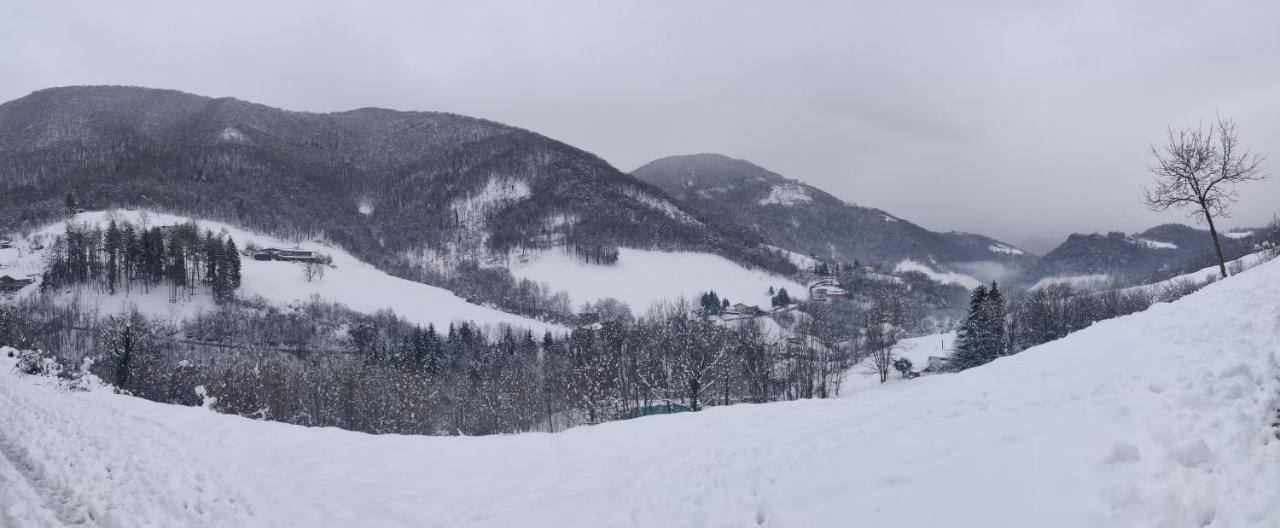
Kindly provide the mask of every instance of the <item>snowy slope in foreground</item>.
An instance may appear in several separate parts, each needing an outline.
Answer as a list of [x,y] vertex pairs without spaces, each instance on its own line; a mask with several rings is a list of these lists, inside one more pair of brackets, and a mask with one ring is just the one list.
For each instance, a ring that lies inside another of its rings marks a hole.
[[1131,527],[1140,526],[1280,527],[1280,443],[1271,427],[1280,398],[1276,352],[1280,349],[1280,262],[1272,262],[1146,312],[1100,323],[1060,340],[964,373],[922,377],[831,400],[736,406],[578,428],[562,433],[473,438],[381,436],[260,422],[99,392],[71,393],[57,390],[44,379],[22,378],[0,370],[0,525],[39,526],[41,518],[92,525],[353,526],[651,526]]
[[[252,242],[261,247],[301,248],[330,255],[336,267],[326,271],[323,277],[312,282],[306,281],[299,264],[242,258],[242,285],[237,294],[244,296],[260,296],[275,303],[286,304],[304,301],[315,295],[358,311],[369,313],[388,308],[405,319],[421,325],[432,323],[441,329],[456,321],[473,321],[483,324],[504,323],[533,329],[537,332],[547,329],[561,331],[562,327],[467,302],[448,290],[391,276],[337,248],[312,241],[290,242],[216,222],[197,220],[200,228],[217,233],[225,230],[242,249]],[[187,316],[198,310],[212,309],[213,305],[208,295],[199,295],[186,302],[169,303],[166,288],[160,288],[147,295],[140,294],[107,296],[90,300],[105,310],[117,311],[127,303],[133,303],[141,310],[155,317]],[[187,221],[187,218],[159,213],[121,210],[110,212],[91,212],[78,214],[73,222],[106,225],[111,217],[141,225],[170,225]],[[37,251],[21,253],[14,251],[10,265],[27,273],[39,273],[44,253]],[[58,223],[38,231],[47,235],[47,246],[54,235],[65,232],[64,224]]]
[[576,308],[584,303],[612,297],[627,303],[635,315],[642,315],[654,302],[674,300],[682,296],[691,302],[697,302],[699,295],[710,290],[734,303],[742,302],[767,309],[770,305],[769,288],[786,288],[793,298],[804,299],[809,294],[804,286],[789,279],[758,270],[750,270],[718,255],[690,252],[671,252],[620,248],[617,264],[604,266],[584,263],[570,255],[559,251],[540,253],[525,263],[513,263],[510,269],[515,276],[549,284],[554,291],[564,290],[568,292]]

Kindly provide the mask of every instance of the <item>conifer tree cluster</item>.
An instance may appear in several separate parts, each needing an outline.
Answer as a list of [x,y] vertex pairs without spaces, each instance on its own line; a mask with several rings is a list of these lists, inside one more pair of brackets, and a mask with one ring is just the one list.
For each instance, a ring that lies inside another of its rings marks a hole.
[[729,302],[727,298],[722,299],[713,291],[709,291],[704,293],[700,296],[699,303],[700,310],[703,315],[716,315],[724,312],[724,310],[730,306]]
[[794,302],[785,288],[780,288],[777,292],[771,299],[771,303],[773,307],[786,307]]
[[955,350],[951,365],[955,370],[963,370],[985,364],[1006,353],[1007,345],[1005,301],[997,283],[993,281],[989,289],[981,284],[973,290],[967,314],[958,331]]
[[237,246],[231,237],[215,234],[210,231],[201,232],[194,222],[171,226],[142,228],[127,222],[120,223],[113,220],[105,230],[97,226],[68,224],[65,233],[57,237],[51,247],[41,285],[43,291],[56,290],[67,286],[83,284],[92,285],[109,294],[138,290],[146,292],[161,285],[168,285],[172,301],[195,294],[197,286],[205,284],[218,302],[230,300],[241,283],[241,264]]

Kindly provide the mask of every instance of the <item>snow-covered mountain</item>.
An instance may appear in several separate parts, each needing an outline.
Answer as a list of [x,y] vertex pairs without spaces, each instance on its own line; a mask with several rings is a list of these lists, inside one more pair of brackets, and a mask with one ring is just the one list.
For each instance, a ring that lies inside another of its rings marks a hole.
[[891,268],[903,261],[912,261],[936,270],[958,272],[981,280],[1002,279],[1033,264],[1036,258],[1014,246],[980,235],[956,232],[941,233],[931,231],[879,209],[849,204],[813,186],[787,178],[746,161],[715,154],[697,154],[662,158],[636,169],[632,174],[663,189],[683,205],[708,217],[745,226],[759,234],[773,245],[804,254],[814,254],[829,260],[883,264]]
[[[1030,283],[1050,278],[1089,277],[1103,277],[1124,282],[1149,282],[1196,270],[1216,263],[1212,242],[1208,231],[1179,224],[1164,224],[1139,233],[1127,234],[1120,232],[1084,234],[1073,234],[1055,249],[1045,254],[1024,278]],[[1255,246],[1262,241],[1263,228],[1219,234],[1225,259],[1235,259],[1256,250]]]
[[1178,301],[1091,326],[1067,337],[965,372],[878,384],[837,399],[733,406],[577,428],[563,433],[481,437],[374,436],[333,429],[312,429],[222,415],[197,407],[163,405],[102,390],[67,391],[56,378],[25,377],[13,371],[14,358],[0,357],[0,526],[182,526],[861,526],[1122,527],[1145,526],[1269,527],[1280,525],[1280,432],[1275,424],[1280,401],[1280,262],[1271,262],[1217,283]]
[[595,155],[532,132],[476,118],[436,112],[403,112],[369,108],[325,114],[288,111],[228,98],[209,98],[175,91],[127,87],[98,86],[45,89],[0,105],[0,226],[35,227],[59,218],[69,206],[84,210],[140,207],[223,221],[262,232],[324,239],[343,247],[354,256],[392,274],[436,285],[519,312],[526,308],[510,303],[511,295],[491,287],[498,282],[471,267],[502,267],[511,251],[566,249],[588,259],[609,260],[619,248],[710,253],[746,265],[785,274],[795,271],[789,261],[762,247],[760,237],[736,226],[709,221],[673,202],[662,190],[619,171]]

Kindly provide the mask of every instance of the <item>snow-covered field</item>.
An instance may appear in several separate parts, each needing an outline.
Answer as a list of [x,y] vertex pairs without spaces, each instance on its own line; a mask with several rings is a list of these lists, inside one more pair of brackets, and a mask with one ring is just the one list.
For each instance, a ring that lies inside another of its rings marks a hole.
[[1022,255],[1026,253],[1019,249],[1015,248],[1002,244],[989,245],[988,250],[993,252],[1014,255]]
[[831,400],[736,406],[578,428],[563,433],[469,438],[382,436],[261,422],[96,391],[68,393],[46,378],[26,378],[10,372],[11,359],[0,357],[0,525],[17,527],[74,524],[86,526],[638,526],[1139,527],[1280,527],[1280,443],[1272,426],[1280,401],[1280,262],[1271,262],[1171,303],[1138,314],[1101,322],[1067,337],[969,371],[896,382]]
[[1056,284],[1064,284],[1079,289],[1099,289],[1103,288],[1112,281],[1109,274],[1089,274],[1087,275],[1055,276],[1042,278],[1029,288],[1033,290],[1050,286]]
[[654,251],[619,247],[619,260],[611,266],[588,264],[562,251],[551,251],[538,254],[525,263],[512,263],[511,270],[515,276],[549,284],[552,291],[567,291],[576,307],[610,296],[627,303],[636,315],[642,315],[653,303],[682,297],[695,303],[701,293],[712,291],[734,303],[742,302],[767,309],[770,305],[769,288],[786,288],[793,298],[804,299],[808,294],[806,287],[789,279],[759,270],[750,270],[720,256],[704,253]]
[[772,187],[768,196],[758,201],[759,205],[776,205],[789,206],[811,202],[812,198],[802,186],[791,184],[784,185],[776,185]]
[[[328,301],[341,303],[355,310],[369,313],[387,308],[410,321],[423,325],[430,323],[442,328],[455,321],[468,320],[483,324],[509,324],[541,331],[545,329],[560,331],[562,327],[467,302],[448,290],[391,276],[337,248],[313,241],[288,241],[212,221],[198,221],[201,229],[227,232],[242,249],[252,242],[260,247],[296,247],[331,255],[335,267],[327,270],[322,278],[308,283],[297,263],[242,259],[242,286],[238,293],[243,296],[260,296],[275,303],[287,304],[305,301],[315,294]],[[74,291],[88,304],[114,310],[130,303],[152,316],[169,317],[211,308],[213,304],[207,295],[193,297],[191,301],[170,304],[165,288],[147,295],[138,294],[107,296],[84,290]],[[73,222],[106,225],[111,216],[140,225],[170,225],[187,221],[187,218],[150,212],[120,210],[109,212],[90,212],[77,215]],[[43,266],[44,250],[27,250],[22,238],[14,237],[21,247],[0,253],[0,264],[22,273],[39,273]],[[64,224],[58,223],[37,231],[49,246],[54,235],[65,231]],[[5,269],[0,274],[16,274]]]
[[923,273],[931,279],[944,284],[956,284],[969,289],[974,289],[983,282],[971,276],[951,271],[942,271],[936,270],[924,264],[908,259],[899,262],[894,269],[895,272],[904,272],[911,271]]
[[1154,249],[1178,249],[1177,245],[1172,243],[1140,238],[1134,238],[1135,243]]
[[776,246],[764,245],[771,250],[779,251],[793,264],[802,270],[813,270],[820,262],[820,261],[808,255],[792,251]]

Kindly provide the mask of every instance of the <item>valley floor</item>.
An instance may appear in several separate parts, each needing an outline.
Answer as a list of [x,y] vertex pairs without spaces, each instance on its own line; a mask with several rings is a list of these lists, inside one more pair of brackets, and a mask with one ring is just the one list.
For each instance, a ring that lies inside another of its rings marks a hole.
[[736,406],[578,428],[562,433],[468,438],[381,436],[267,423],[115,395],[103,389],[69,393],[47,378],[22,377],[11,371],[12,359],[0,358],[0,526],[609,526],[681,526],[1110,527],[1155,526],[1280,527],[1280,443],[1272,426],[1280,401],[1280,260],[1143,313],[1103,322],[1068,337],[970,371],[868,387],[831,400]]

